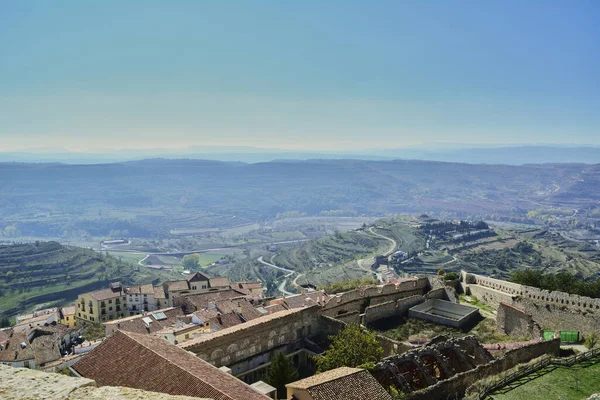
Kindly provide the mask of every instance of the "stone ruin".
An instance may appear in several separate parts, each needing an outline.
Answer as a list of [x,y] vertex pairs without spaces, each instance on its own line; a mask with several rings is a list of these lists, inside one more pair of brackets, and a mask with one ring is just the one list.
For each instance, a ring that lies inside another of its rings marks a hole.
[[387,357],[377,364],[373,373],[380,384],[387,388],[391,386],[406,393],[425,388],[434,384],[439,381],[447,379],[459,373],[474,369],[479,365],[486,364],[494,359],[478,342],[474,337],[470,336],[458,339],[448,339],[443,336],[438,336],[425,346],[402,354]]

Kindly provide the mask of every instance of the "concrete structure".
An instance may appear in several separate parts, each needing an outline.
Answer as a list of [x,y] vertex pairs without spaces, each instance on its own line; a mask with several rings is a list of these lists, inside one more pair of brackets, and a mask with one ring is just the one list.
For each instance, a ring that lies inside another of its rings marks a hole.
[[288,399],[305,400],[335,400],[339,399],[350,400],[393,400],[390,395],[373,377],[369,372],[363,369],[355,368],[342,367],[315,375],[305,379],[290,383],[286,385]]
[[460,328],[480,318],[479,308],[464,305],[435,298],[436,299],[430,299],[423,303],[409,309],[409,316],[412,318],[419,318],[431,322],[456,328]]

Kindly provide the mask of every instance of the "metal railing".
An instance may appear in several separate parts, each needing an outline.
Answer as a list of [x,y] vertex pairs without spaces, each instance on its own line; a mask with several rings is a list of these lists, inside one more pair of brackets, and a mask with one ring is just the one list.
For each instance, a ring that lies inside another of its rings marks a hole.
[[583,353],[564,358],[554,357],[548,357],[540,360],[533,364],[528,365],[519,369],[480,388],[477,398],[478,400],[485,399],[488,394],[513,382],[519,379],[542,369],[550,365],[569,367],[587,360],[600,356],[600,348],[595,348]]

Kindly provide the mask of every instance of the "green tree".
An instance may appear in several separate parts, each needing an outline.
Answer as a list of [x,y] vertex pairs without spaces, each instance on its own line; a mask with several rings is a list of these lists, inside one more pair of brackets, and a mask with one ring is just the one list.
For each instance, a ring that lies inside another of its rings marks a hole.
[[2,317],[4,318],[0,319],[0,328],[4,328],[12,326],[11,325],[11,323],[8,317]]
[[588,334],[585,340],[585,344],[584,344],[586,348],[591,349],[595,347],[598,341],[598,337],[597,337],[596,333],[591,333],[589,336]]
[[182,260],[182,264],[186,269],[195,270],[199,269],[200,265],[200,255],[196,253],[194,254],[189,254],[184,256]]
[[383,357],[383,349],[377,340],[375,333],[362,328],[359,324],[354,323],[350,323],[338,334],[329,337],[331,344],[328,350],[324,352],[322,356],[315,357],[319,372],[322,372],[343,366],[352,367],[357,367],[369,363],[377,363]]
[[296,380],[298,376],[298,373],[291,360],[281,352],[276,352],[271,360],[271,363],[266,373],[265,382],[271,385],[277,389],[277,398],[286,398],[286,389],[285,385]]

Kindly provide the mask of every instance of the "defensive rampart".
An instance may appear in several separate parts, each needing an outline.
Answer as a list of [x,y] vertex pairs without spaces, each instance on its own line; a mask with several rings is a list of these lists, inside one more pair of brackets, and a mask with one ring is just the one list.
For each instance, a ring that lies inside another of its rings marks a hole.
[[517,307],[532,315],[534,320],[544,329],[561,330],[577,330],[586,334],[600,331],[600,300],[557,291],[553,292],[532,287],[469,273],[461,272],[463,290],[467,293],[475,296],[485,302],[497,307],[503,302]]

